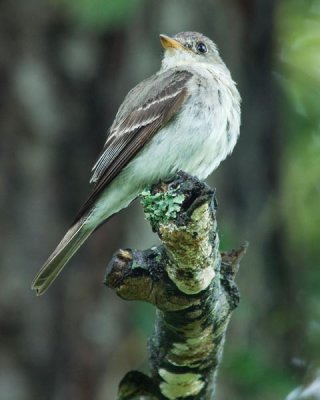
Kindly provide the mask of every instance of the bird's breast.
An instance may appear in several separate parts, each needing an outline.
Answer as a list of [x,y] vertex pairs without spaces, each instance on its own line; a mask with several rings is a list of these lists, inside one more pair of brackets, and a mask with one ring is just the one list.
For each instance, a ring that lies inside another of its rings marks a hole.
[[239,133],[240,117],[239,103],[229,88],[215,80],[208,80],[201,77],[195,77],[194,82],[190,82],[189,97],[178,113],[164,127],[160,129],[138,157],[134,160],[132,165],[139,175],[144,166],[144,180],[149,183],[170,176],[178,170],[183,170],[202,179],[206,178],[234,148]]

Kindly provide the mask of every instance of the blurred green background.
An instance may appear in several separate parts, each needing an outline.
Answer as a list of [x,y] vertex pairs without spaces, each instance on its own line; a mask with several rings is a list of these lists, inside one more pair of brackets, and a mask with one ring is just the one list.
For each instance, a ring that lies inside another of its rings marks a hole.
[[0,5],[0,202],[1,207],[0,242],[0,398],[6,400],[70,399],[85,400],[114,400],[118,383],[128,369],[147,369],[146,339],[152,327],[155,310],[146,305],[123,302],[102,285],[104,270],[113,252],[120,247],[146,248],[158,241],[143,218],[141,207],[136,203],[112,219],[95,233],[44,297],[36,298],[29,288],[33,276],[60,239],[89,192],[90,171],[118,107],[130,88],[159,68],[162,53],[158,37],[159,33],[173,34],[185,30],[201,31],[214,40],[238,85],[243,98],[243,112],[241,136],[235,151],[207,181],[217,188],[219,204],[218,220],[223,250],[249,240],[250,248],[237,278],[243,298],[230,323],[218,385],[218,400],[281,400],[310,377],[319,366],[320,356],[320,71],[320,0],[62,0],[1,0]]

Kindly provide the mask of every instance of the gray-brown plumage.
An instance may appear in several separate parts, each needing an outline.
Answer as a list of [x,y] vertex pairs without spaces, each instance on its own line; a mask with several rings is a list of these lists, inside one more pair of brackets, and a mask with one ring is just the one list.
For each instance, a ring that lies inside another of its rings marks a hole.
[[32,287],[39,294],[44,293],[68,261],[93,231],[109,217],[128,205],[146,186],[159,180],[173,176],[176,171],[183,170],[202,179],[206,178],[232,150],[239,134],[240,116],[240,97],[228,70],[222,61],[213,42],[201,34],[193,32],[183,32],[173,38],[163,35],[159,36],[165,50],[162,66],[158,73],[140,83],[128,93],[117,114],[101,154],[94,166],[91,181],[94,185],[92,193],[78,214],[72,226],[34,279]]
[[[103,150],[92,170],[93,174],[90,182],[95,184],[93,192],[80,210],[76,220],[82,216],[87,211],[97,198],[100,192],[122,169],[162,126],[166,124],[177,111],[185,100],[188,95],[186,88],[186,84],[193,75],[186,71],[178,71],[174,72],[170,71],[170,73],[161,75],[161,85],[159,85],[159,76],[153,76],[148,80],[141,82],[127,96],[137,100],[131,106],[131,110],[123,106],[120,109],[112,126]],[[144,100],[143,104],[139,103],[140,97]],[[144,93],[144,88],[148,88],[148,93]]]

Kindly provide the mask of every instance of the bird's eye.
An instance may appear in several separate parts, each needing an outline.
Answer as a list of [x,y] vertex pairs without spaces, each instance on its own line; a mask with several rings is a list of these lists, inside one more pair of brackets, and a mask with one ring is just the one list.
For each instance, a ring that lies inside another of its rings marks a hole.
[[196,49],[199,53],[203,54],[207,53],[208,50],[207,49],[206,45],[202,42],[198,42],[196,45]]

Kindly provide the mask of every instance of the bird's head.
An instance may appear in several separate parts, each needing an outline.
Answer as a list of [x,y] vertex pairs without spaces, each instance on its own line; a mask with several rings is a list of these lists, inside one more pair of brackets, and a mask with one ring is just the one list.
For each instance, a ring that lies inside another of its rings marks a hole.
[[168,68],[186,64],[194,65],[199,63],[204,64],[208,63],[212,65],[223,64],[216,46],[212,41],[201,33],[193,32],[181,32],[171,37],[163,34],[160,35],[160,40],[164,50],[164,55],[162,63],[162,68]]

